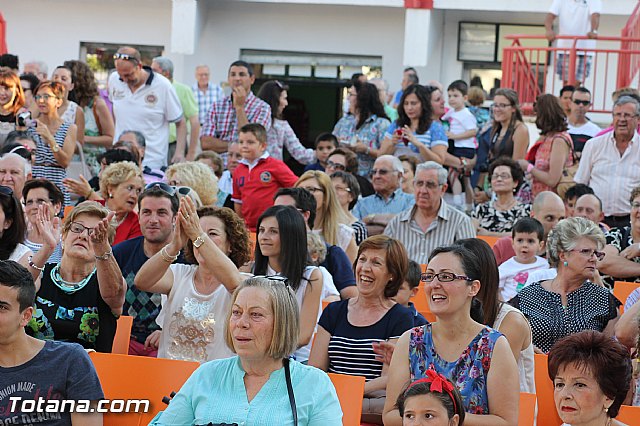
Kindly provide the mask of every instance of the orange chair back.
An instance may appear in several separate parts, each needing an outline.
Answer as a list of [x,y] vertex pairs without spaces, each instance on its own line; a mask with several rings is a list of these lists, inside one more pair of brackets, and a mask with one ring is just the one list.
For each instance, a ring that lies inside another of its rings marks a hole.
[[500,238],[501,237],[489,236],[477,236],[476,238],[483,240],[488,243],[492,248],[495,244]]
[[64,218],[67,218],[69,214],[74,207],[74,206],[70,205],[72,206],[65,206],[64,209]]
[[328,374],[336,390],[337,394],[343,414],[343,425],[346,426],[360,425],[360,421],[362,412],[362,405],[365,381],[364,377],[331,373]]
[[554,399],[554,391],[553,384],[548,375],[548,356],[544,354],[535,354],[534,356],[536,393],[538,406],[537,424],[547,426],[558,426],[562,424],[556,409]]
[[635,425],[639,424],[640,420],[640,406],[628,406],[622,405],[616,420],[628,425]]
[[615,281],[614,286],[613,295],[623,304],[620,308],[621,315],[624,311],[624,305],[629,295],[636,289],[640,287],[640,283],[629,282],[621,281]]
[[131,333],[132,326],[133,322],[133,317],[123,315],[118,318],[117,323],[117,327],[112,347],[111,353],[122,354],[128,354],[129,344]]
[[423,312],[418,312],[425,317],[425,319],[431,323],[433,323],[437,321],[437,317],[431,312],[425,311],[421,311]]
[[425,290],[425,282],[420,282],[416,295],[409,300],[413,303],[416,310],[424,315],[424,312],[430,312],[430,308],[428,302]]
[[254,232],[249,231],[249,235],[250,253],[250,259],[252,260],[256,260],[254,259],[255,255],[255,247],[257,239],[257,234]]
[[178,391],[189,377],[200,365],[196,362],[103,353],[91,352],[90,356],[98,374],[106,399],[149,399],[149,410],[145,413],[113,413],[105,414],[103,421],[105,426],[122,426],[145,425],[160,411],[165,409],[166,405],[162,402],[162,398]]
[[518,426],[534,426],[535,417],[536,395],[529,393],[520,393],[519,408],[519,413]]

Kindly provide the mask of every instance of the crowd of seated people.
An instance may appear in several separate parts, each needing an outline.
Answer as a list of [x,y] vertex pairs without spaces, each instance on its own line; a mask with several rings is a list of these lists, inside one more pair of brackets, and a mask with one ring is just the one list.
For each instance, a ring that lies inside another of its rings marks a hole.
[[[615,419],[622,405],[640,405],[640,378],[631,374],[631,361],[640,351],[640,175],[639,94],[631,89],[618,93],[612,111],[611,130],[593,138],[582,137],[587,89],[574,90],[569,117],[554,95],[541,95],[534,108],[541,137],[529,150],[529,137],[515,90],[498,89],[489,112],[467,102],[468,85],[458,79],[445,92],[438,82],[423,86],[411,68],[394,104],[361,74],[347,83],[348,101],[334,128],[317,136],[314,148],[305,147],[284,117],[288,86],[275,80],[264,83],[257,97],[252,65],[238,60],[228,67],[229,96],[204,80],[178,95],[174,83],[145,65],[136,49],[122,46],[114,55],[116,69],[105,100],[99,95],[93,74],[83,62],[67,61],[46,80],[0,67],[0,392],[18,381],[16,367],[24,367],[21,377],[44,383],[42,365],[49,366],[54,393],[73,399],[105,397],[86,351],[112,352],[119,316],[133,316],[128,355],[194,361],[202,364],[152,424],[255,422],[257,418],[278,424],[340,425],[344,409],[326,372],[365,377],[362,423],[404,426],[417,417],[434,415],[449,425],[514,425],[518,423],[519,393],[536,393],[534,353],[547,356],[559,417],[568,425],[623,425]],[[183,101],[199,107],[200,135],[188,137]],[[163,113],[144,111],[144,92],[154,89]],[[81,149],[90,167],[89,177],[71,171]],[[307,169],[298,177],[283,159],[285,149]],[[619,297],[619,281],[639,284],[628,296]],[[575,389],[577,379],[586,381],[589,395]],[[0,411],[0,425],[17,414]]]

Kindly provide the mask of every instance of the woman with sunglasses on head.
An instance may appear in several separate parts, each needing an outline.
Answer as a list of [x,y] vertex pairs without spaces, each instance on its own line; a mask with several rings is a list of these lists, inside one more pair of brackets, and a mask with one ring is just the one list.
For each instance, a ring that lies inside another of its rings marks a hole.
[[26,111],[25,106],[25,96],[18,76],[12,69],[5,67],[0,67],[0,145],[3,145],[7,136],[10,132],[15,131],[18,124],[18,115]]
[[189,161],[170,165],[166,171],[165,179],[170,185],[191,188],[198,196],[204,206],[211,206],[216,205],[218,194],[218,178],[211,169],[204,164],[194,161]]
[[423,86],[416,84],[408,87],[403,93],[398,109],[399,118],[387,129],[385,139],[382,144],[381,154],[392,154],[397,157],[404,155],[416,157],[422,162],[427,161],[435,161],[442,165],[448,146],[447,138],[443,127],[439,120],[433,118],[433,112],[428,90]]
[[427,269],[421,278],[425,283],[425,292],[432,313],[436,315],[438,322],[411,329],[402,335],[395,347],[389,369],[389,377],[384,415],[385,426],[401,425],[401,420],[394,403],[406,383],[427,376],[427,371],[433,369],[451,381],[460,392],[465,412],[465,425],[515,425],[518,421],[519,387],[518,368],[506,338],[499,332],[483,324],[483,319],[476,296],[480,290],[483,266],[481,259],[473,252],[459,245],[436,248],[431,254]]
[[279,276],[286,277],[288,284],[295,293],[300,313],[300,328],[299,332],[297,350],[292,354],[297,361],[304,362],[308,359],[316,326],[321,310],[321,298],[323,287],[322,273],[317,267],[313,266],[308,252],[307,239],[307,228],[302,214],[293,207],[279,205],[268,208],[259,218],[257,224],[257,240],[255,248],[255,261],[252,272],[256,275]]
[[554,343],[566,335],[588,329],[602,332],[613,337],[615,325],[619,317],[618,307],[622,304],[606,288],[593,282],[597,273],[597,262],[604,260],[605,254],[601,251],[605,245],[605,237],[598,225],[587,219],[578,217],[561,220],[550,233],[547,239],[547,259],[552,267],[558,268],[556,278],[531,284],[522,289],[509,303],[523,313],[528,319],[531,325],[536,353],[548,353]]
[[[373,352],[379,343],[387,341],[395,342],[401,334],[413,326],[413,311],[397,303],[393,300],[403,282],[408,270],[408,257],[404,246],[398,241],[385,235],[376,235],[367,239],[359,246],[358,255],[354,267],[358,292],[357,297],[332,303],[323,310],[309,362],[309,364],[331,373],[356,375],[365,377],[365,396],[362,421],[382,424],[382,408],[390,367]],[[386,400],[394,404],[398,395]]]
[[64,193],[64,206],[71,205],[70,195],[63,183],[67,175],[66,170],[72,159],[76,146],[76,138],[77,128],[75,124],[63,121],[58,114],[58,109],[61,104],[64,93],[64,88],[59,82],[43,81],[35,89],[34,96],[39,113],[35,128],[31,127],[27,130],[36,141],[36,157],[32,172],[33,178],[45,178],[54,183]]
[[62,258],[58,264],[48,263],[41,268],[35,261],[31,267],[41,270],[40,278],[36,280],[36,310],[31,320],[26,327],[27,332],[34,337],[45,340],[58,340],[78,343],[86,349],[93,349],[99,352],[111,352],[116,329],[116,319],[122,312],[126,290],[126,285],[120,269],[112,254],[111,245],[115,231],[111,223],[115,214],[94,201],[86,201],[74,207],[66,218],[62,228]]
[[364,177],[368,176],[376,158],[382,154],[382,143],[390,123],[379,96],[377,87],[371,83],[354,81],[352,86],[348,88],[349,104],[349,112],[337,122],[332,132],[340,142],[340,146],[350,149],[357,154],[359,164],[358,173]]
[[313,195],[316,200],[317,205],[315,221],[313,228],[313,232],[320,234],[324,241],[330,245],[336,245],[342,248],[352,262],[356,259],[357,247],[353,229],[349,219],[341,207],[336,192],[329,176],[323,172],[310,170],[304,173],[298,180],[294,186],[306,189]]
[[[172,241],[144,264],[135,277],[135,285],[138,289],[167,296],[167,300],[163,303],[160,323],[162,330],[158,348],[158,357],[203,362],[231,357],[233,353],[224,343],[224,318],[231,304],[231,295],[244,278],[237,269],[250,258],[248,234],[241,219],[228,208],[206,207],[197,210],[191,198],[183,197],[180,202]],[[186,251],[184,258],[192,264],[173,264],[182,250]],[[175,194],[175,189],[159,183],[152,184],[170,194]]]
[[288,106],[287,96],[289,87],[277,80],[272,80],[264,83],[261,87],[257,95],[271,107],[272,124],[267,133],[267,150],[270,156],[279,160],[283,161],[283,149],[286,148],[290,155],[301,164],[306,165],[314,162],[316,158],[314,149],[309,148],[305,148],[300,142],[294,131],[289,124],[283,117],[283,111]]

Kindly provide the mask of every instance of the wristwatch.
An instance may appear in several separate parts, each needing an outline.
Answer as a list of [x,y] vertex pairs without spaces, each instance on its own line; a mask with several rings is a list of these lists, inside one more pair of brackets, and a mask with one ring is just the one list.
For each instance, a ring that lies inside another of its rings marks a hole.
[[204,244],[206,235],[205,233],[204,233],[199,236],[193,241],[193,245],[195,248],[199,248]]
[[54,143],[51,147],[52,152],[55,153],[59,152],[61,150],[60,146],[56,143]]

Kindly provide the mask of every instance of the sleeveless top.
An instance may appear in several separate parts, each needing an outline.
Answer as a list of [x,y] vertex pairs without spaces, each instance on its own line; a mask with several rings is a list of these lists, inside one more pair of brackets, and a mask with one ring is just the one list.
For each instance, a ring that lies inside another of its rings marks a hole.
[[[572,153],[573,149],[573,143],[571,138],[567,132],[559,132],[546,135],[541,137],[542,142],[537,151],[535,157],[535,168],[549,173],[550,167],[551,153],[554,141],[557,137],[563,139],[563,143],[569,144],[569,153],[564,163],[563,168],[569,167],[573,165],[573,157]],[[533,177],[532,192],[534,197],[541,192],[546,191],[556,192],[556,187],[551,187],[540,181],[534,178]]]
[[60,117],[64,123],[75,124],[76,114],[77,114],[78,104],[73,101],[69,101],[67,107],[65,111]]
[[459,390],[467,413],[484,415],[489,414],[489,408],[487,390],[487,377],[491,364],[491,360],[495,343],[502,334],[495,330],[485,326],[474,338],[456,361],[449,362],[441,358],[436,352],[432,337],[432,325],[429,323],[420,327],[416,327],[411,330],[409,345],[410,379],[413,381],[424,377],[427,370],[432,369],[448,378]]
[[[43,178],[49,180],[57,186],[62,192],[64,196],[64,206],[71,205],[71,199],[66,187],[62,184],[63,179],[67,177],[66,169],[59,165],[48,143],[42,140],[39,134],[32,128],[28,128],[28,134],[32,136],[36,142],[36,157],[35,164],[32,169],[33,178]],[[63,122],[55,133],[54,139],[62,150],[69,127],[73,123],[67,122]]]
[[[97,176],[100,169],[100,165],[96,158],[105,152],[106,148],[101,146],[85,143],[83,146],[83,151],[85,156],[85,160],[91,171]],[[101,136],[100,131],[94,110],[95,99],[92,99],[88,106],[83,108],[85,120],[85,128],[84,132],[85,136]]]
[[36,338],[44,340],[57,340],[78,343],[86,349],[94,349],[99,352],[111,352],[116,329],[116,318],[109,307],[100,294],[97,272],[93,274],[86,286],[72,294],[67,294],[56,285],[51,278],[51,271],[57,264],[47,263],[41,279],[41,287],[36,296],[36,309],[32,318],[25,328],[28,334]]
[[[534,352],[532,335],[530,334],[531,341],[528,347],[521,351],[517,364],[518,364],[520,389],[520,392],[529,393],[535,393],[535,389],[534,356]],[[499,330],[502,323],[507,314],[514,312],[522,316],[526,321],[526,317],[517,309],[505,303],[503,303],[496,317],[493,327],[495,330]]]

